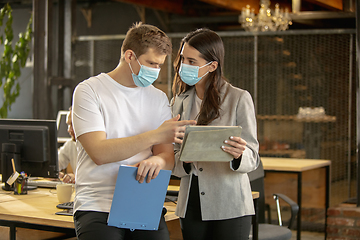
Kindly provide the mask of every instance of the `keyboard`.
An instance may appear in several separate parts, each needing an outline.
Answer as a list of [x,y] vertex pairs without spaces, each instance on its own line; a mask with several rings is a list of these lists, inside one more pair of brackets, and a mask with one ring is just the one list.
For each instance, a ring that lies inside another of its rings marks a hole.
[[28,185],[30,186],[34,186],[48,188],[56,188],[57,183],[58,184],[62,184],[63,182],[59,180],[48,180],[44,179],[40,180],[33,179],[35,180],[29,179],[28,181]]
[[73,209],[74,202],[72,201],[64,203],[62,203],[57,205],[56,207],[60,209]]
[[64,210],[59,212],[55,212],[55,215],[62,215],[69,216],[73,216],[73,209],[66,209]]
[[58,204],[56,207],[60,209],[63,209],[63,211],[58,212],[54,213],[57,215],[61,215],[72,216],[73,214],[73,207],[74,203],[72,200],[71,202],[61,203],[63,204]]

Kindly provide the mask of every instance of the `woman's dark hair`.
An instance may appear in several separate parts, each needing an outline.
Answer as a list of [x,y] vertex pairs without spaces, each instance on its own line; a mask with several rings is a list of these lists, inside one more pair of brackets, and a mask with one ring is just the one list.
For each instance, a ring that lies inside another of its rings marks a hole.
[[207,125],[220,116],[220,104],[221,106],[220,89],[226,80],[223,76],[223,67],[225,51],[223,43],[220,37],[213,31],[205,28],[201,28],[189,33],[182,39],[178,53],[174,63],[175,73],[172,90],[173,95],[176,96],[186,91],[192,87],[182,82],[178,73],[181,61],[181,52],[185,43],[186,43],[200,52],[200,56],[208,62],[215,61],[218,63],[217,69],[215,71],[211,72],[205,76],[206,78],[205,92],[202,104],[197,123],[199,125]]

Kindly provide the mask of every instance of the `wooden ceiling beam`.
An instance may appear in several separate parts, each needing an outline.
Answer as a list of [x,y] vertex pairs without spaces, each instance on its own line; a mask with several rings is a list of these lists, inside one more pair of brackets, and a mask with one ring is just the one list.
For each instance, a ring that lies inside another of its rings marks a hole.
[[[259,11],[260,5],[260,0],[198,0],[215,6],[216,6],[228,9],[234,12],[241,12],[242,8],[247,6],[245,5],[250,5],[250,8],[255,10],[254,11],[256,15]],[[270,2],[270,8],[273,9],[275,8],[275,3],[279,3],[281,9],[283,9],[287,8],[291,12],[292,7],[291,0],[273,0],[271,1]]]
[[186,14],[183,10],[183,0],[175,0],[177,1],[171,0],[160,0],[162,1],[156,0],[114,0],[112,1],[123,2],[144,7],[163,11],[178,14]]
[[330,10],[343,10],[343,0],[304,0],[307,2],[321,6]]
[[241,11],[243,7],[246,7],[246,5],[249,5],[252,6],[250,7],[255,9],[255,12],[258,12],[259,6],[259,0],[245,0],[247,1],[241,0],[199,0],[205,3],[220,7],[228,9],[239,12]]

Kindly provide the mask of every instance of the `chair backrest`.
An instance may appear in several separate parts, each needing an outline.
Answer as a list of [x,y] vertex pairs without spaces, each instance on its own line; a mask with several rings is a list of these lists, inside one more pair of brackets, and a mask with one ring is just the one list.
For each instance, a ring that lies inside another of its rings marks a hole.
[[265,223],[265,204],[264,185],[264,172],[262,163],[260,160],[260,163],[257,169],[249,173],[248,174],[252,191],[258,191],[260,195],[258,201],[257,199],[258,207],[258,213],[257,211],[258,219],[259,223]]

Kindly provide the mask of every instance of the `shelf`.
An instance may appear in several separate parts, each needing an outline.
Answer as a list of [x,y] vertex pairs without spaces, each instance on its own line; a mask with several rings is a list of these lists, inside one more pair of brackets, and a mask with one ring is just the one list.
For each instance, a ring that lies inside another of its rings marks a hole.
[[320,117],[302,117],[300,118],[296,115],[257,115],[257,119],[260,120],[285,120],[289,121],[308,122],[335,122],[336,120],[336,116],[331,116],[327,115]]

